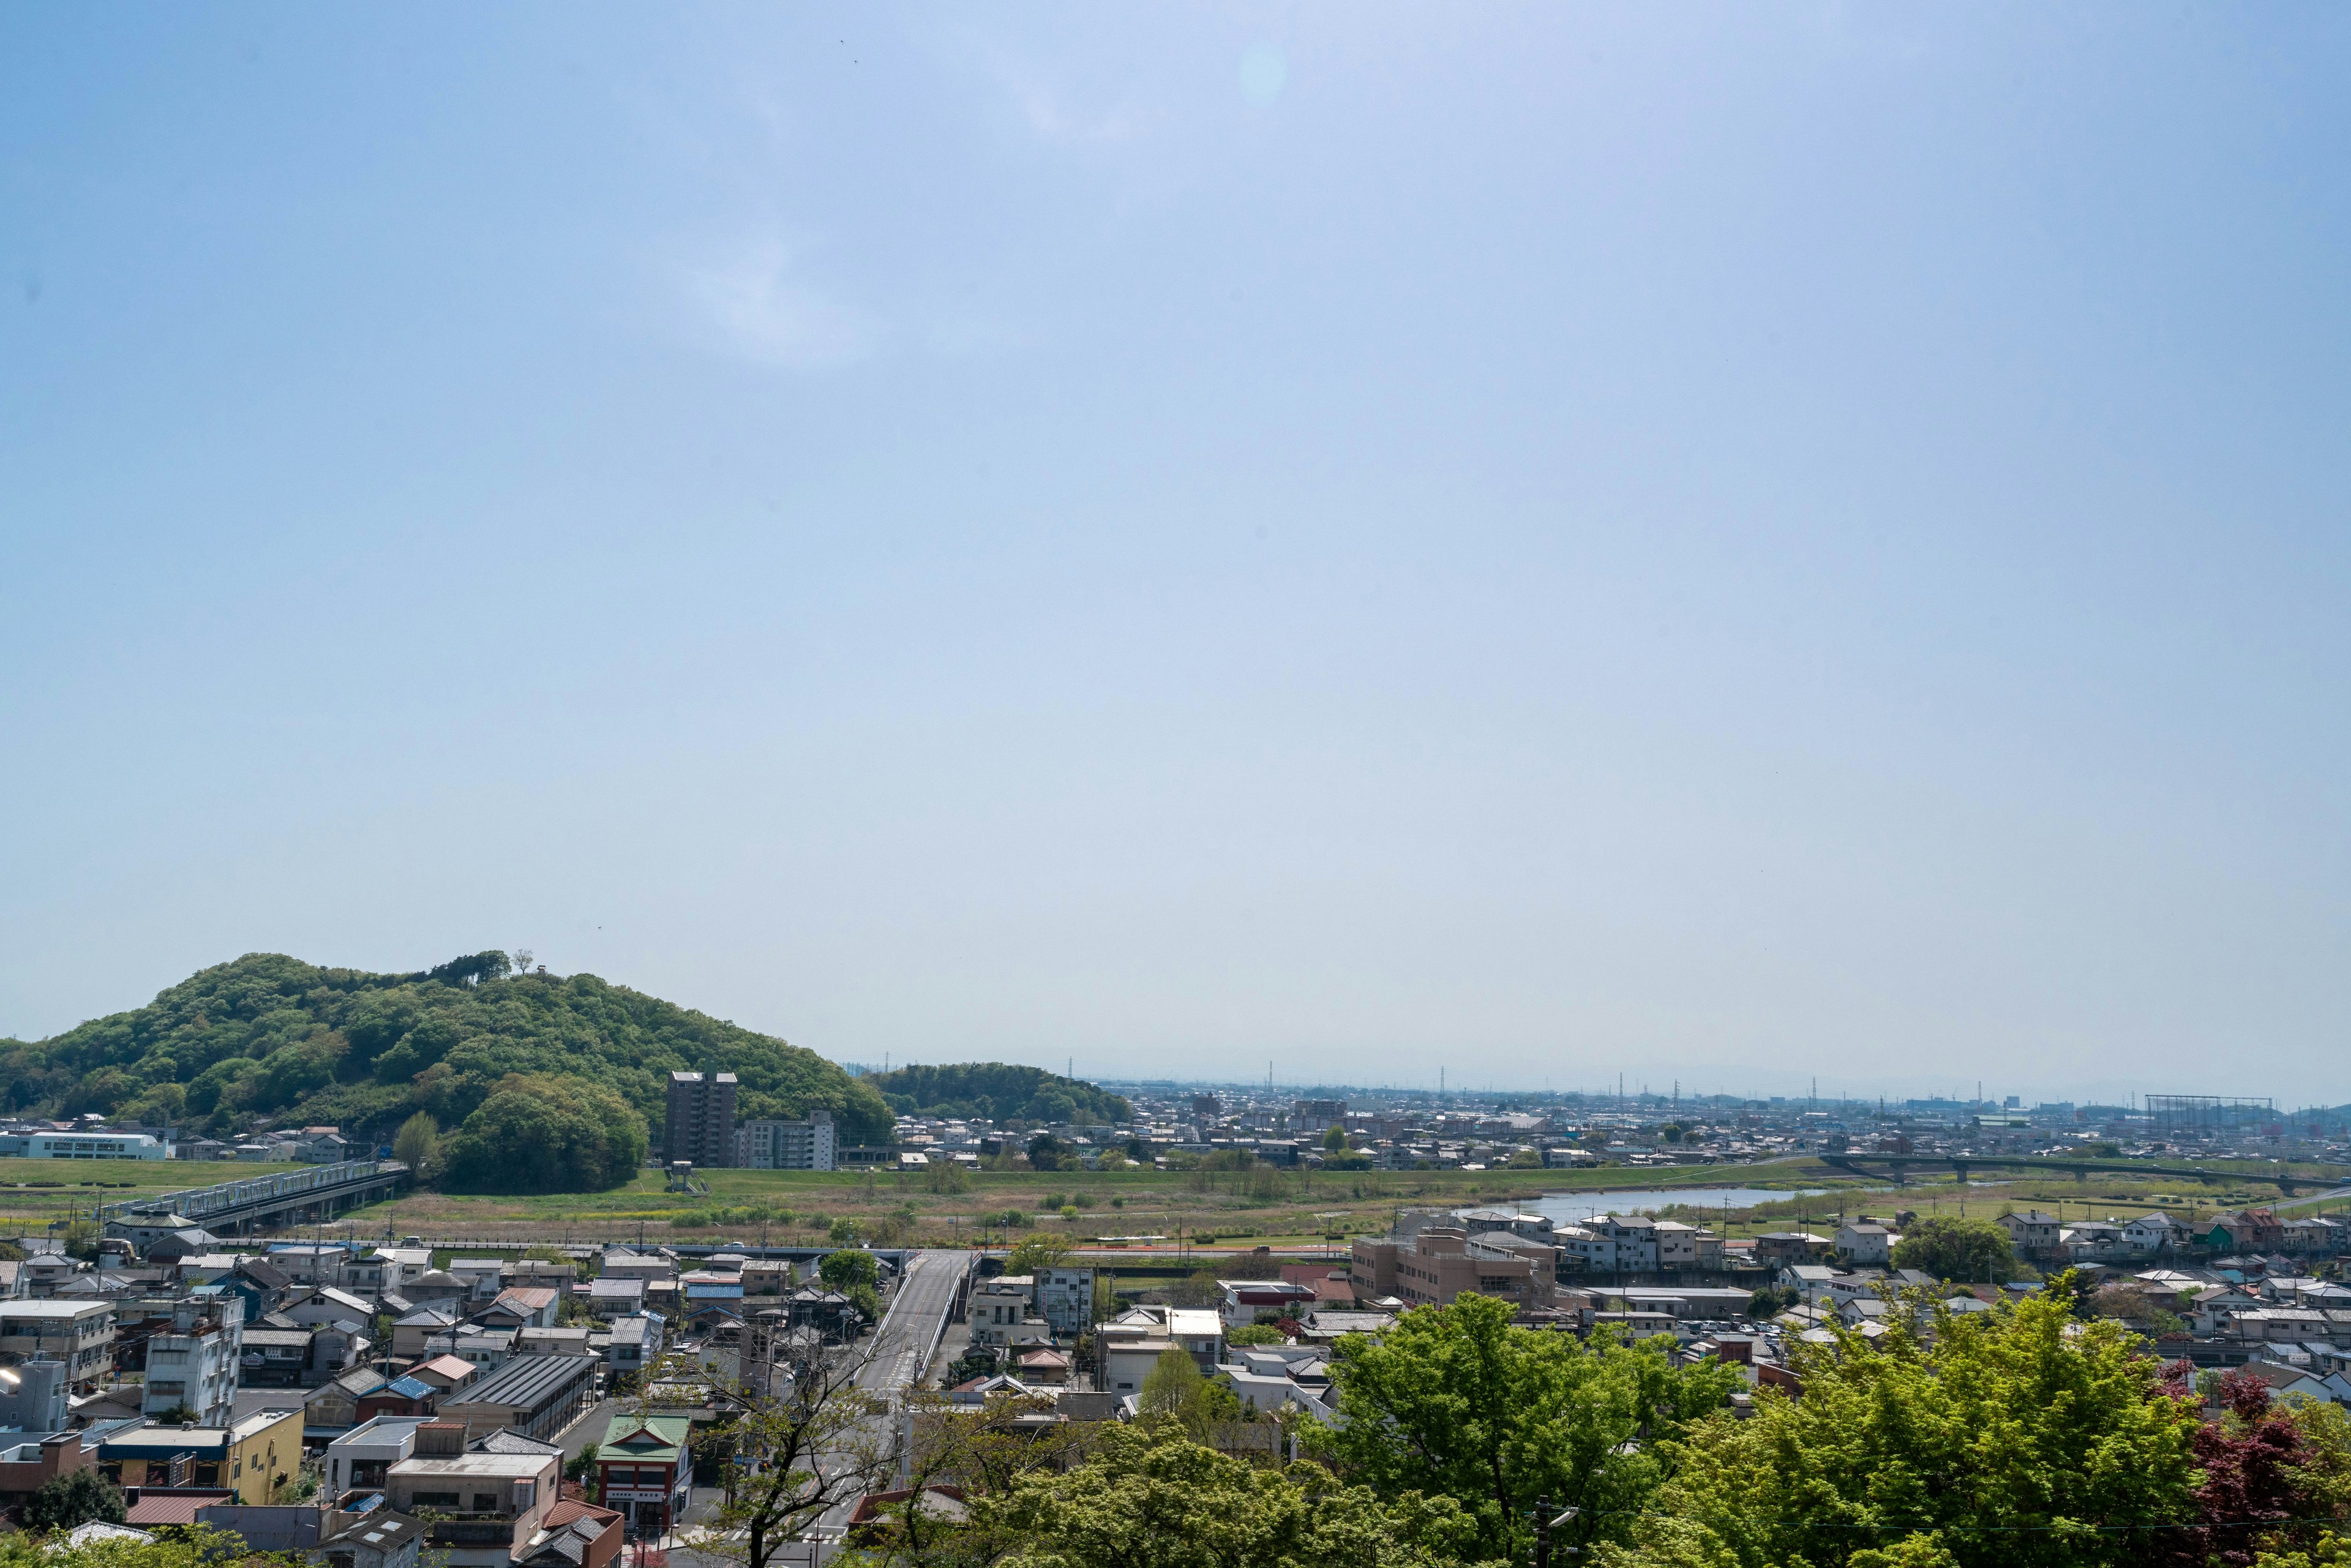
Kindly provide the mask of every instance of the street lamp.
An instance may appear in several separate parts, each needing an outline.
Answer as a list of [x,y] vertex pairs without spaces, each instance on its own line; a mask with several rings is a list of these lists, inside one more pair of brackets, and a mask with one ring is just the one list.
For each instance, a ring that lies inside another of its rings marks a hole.
[[[1555,1516],[1551,1516],[1551,1500],[1547,1495],[1537,1499],[1534,1510],[1535,1539],[1533,1552],[1533,1568],[1549,1568],[1552,1555],[1551,1531],[1567,1523],[1578,1515],[1580,1509],[1572,1505]],[[1580,1548],[1563,1547],[1560,1549],[1561,1555],[1580,1555]]]

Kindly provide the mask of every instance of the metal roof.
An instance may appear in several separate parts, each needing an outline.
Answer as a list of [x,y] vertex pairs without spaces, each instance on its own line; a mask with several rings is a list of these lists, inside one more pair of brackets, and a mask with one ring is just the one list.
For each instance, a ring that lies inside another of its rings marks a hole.
[[533,1355],[511,1359],[479,1382],[444,1400],[444,1409],[452,1410],[480,1405],[494,1405],[529,1410],[569,1391],[577,1382],[592,1376],[600,1360],[587,1355]]

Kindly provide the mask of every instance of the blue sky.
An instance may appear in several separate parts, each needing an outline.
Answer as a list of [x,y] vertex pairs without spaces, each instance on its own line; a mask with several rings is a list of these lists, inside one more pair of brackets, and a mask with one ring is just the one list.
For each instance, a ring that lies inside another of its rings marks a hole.
[[248,950],[402,970],[486,946],[520,946],[848,1059],[1074,1061],[1081,1074],[1508,1083],[1918,1092],[1973,1084],[2034,1096],[2171,1090],[2346,1101],[2346,345],[2351,17],[2333,8],[2043,7],[646,7],[566,6],[17,6],[0,16],[0,1032],[39,1037]]

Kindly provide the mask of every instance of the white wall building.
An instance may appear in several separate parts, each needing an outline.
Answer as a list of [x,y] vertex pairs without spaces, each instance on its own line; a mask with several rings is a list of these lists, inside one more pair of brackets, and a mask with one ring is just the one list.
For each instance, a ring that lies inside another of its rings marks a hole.
[[768,1120],[743,1123],[736,1131],[737,1165],[740,1167],[830,1171],[835,1169],[837,1141],[830,1112],[818,1108],[804,1121]]
[[152,1417],[183,1406],[192,1413],[198,1427],[228,1427],[235,1419],[235,1398],[240,1376],[245,1304],[243,1297],[225,1291],[209,1300],[181,1299],[173,1303],[174,1320],[172,1330],[157,1332],[148,1339],[141,1413]]

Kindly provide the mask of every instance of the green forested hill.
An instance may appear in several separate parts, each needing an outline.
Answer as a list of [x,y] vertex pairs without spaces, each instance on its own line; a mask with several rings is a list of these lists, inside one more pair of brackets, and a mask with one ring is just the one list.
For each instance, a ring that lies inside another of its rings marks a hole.
[[1116,1124],[1130,1120],[1133,1109],[1125,1099],[1084,1082],[1056,1075],[1038,1068],[990,1062],[941,1066],[913,1066],[863,1079],[880,1092],[893,1110],[905,1113],[942,1116],[973,1116],[1038,1123]]
[[201,972],[164,991],[145,1007],[90,1021],[46,1041],[0,1041],[0,1070],[12,1110],[135,1114],[220,1134],[266,1117],[277,1124],[333,1124],[382,1136],[417,1109],[429,1110],[445,1128],[463,1121],[508,1073],[569,1074],[609,1085],[642,1113],[658,1141],[667,1072],[674,1069],[731,1071],[739,1076],[738,1118],[797,1117],[818,1106],[831,1111],[847,1143],[887,1141],[892,1114],[877,1092],[813,1052],[589,976],[508,975],[506,956],[493,951],[410,976],[319,967],[280,955],[256,954]]

